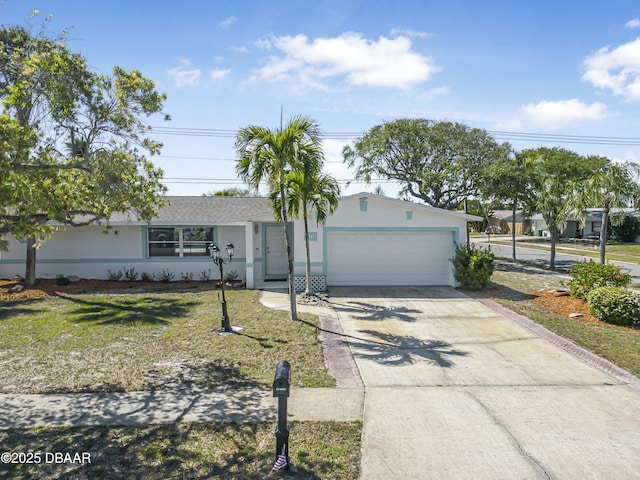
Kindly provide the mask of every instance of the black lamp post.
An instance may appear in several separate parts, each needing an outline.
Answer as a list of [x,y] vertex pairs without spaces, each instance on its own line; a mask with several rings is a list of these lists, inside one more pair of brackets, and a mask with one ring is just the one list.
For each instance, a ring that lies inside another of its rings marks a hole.
[[234,254],[234,247],[232,243],[228,242],[226,246],[227,255],[229,256],[229,261],[225,263],[220,254],[220,250],[217,245],[212,243],[209,248],[212,259],[215,264],[219,266],[221,283],[222,297],[222,328],[224,332],[232,332],[232,329],[228,315],[227,310],[224,285],[223,266],[226,263],[230,263]]

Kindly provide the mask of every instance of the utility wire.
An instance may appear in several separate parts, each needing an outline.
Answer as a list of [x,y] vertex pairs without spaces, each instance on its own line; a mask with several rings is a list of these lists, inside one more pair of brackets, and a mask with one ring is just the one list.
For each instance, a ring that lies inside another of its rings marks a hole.
[[[584,144],[599,145],[640,146],[640,137],[597,136],[593,135],[571,135],[524,132],[497,131],[486,131],[496,139],[505,140],[515,140],[519,141],[570,144]],[[152,134],[221,138],[236,138],[238,130],[224,129],[186,128],[170,127],[154,127],[150,130]],[[365,132],[325,132],[320,136],[325,139],[336,139],[347,140],[361,137]]]

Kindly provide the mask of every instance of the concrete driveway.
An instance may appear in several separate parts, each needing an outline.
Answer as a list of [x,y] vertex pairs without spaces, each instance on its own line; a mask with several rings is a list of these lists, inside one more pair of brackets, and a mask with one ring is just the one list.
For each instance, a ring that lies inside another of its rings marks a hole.
[[479,302],[449,288],[357,288],[346,287],[330,289],[331,299],[349,343],[365,385],[362,479],[640,479],[640,389],[637,383],[626,384],[584,363],[542,338]]

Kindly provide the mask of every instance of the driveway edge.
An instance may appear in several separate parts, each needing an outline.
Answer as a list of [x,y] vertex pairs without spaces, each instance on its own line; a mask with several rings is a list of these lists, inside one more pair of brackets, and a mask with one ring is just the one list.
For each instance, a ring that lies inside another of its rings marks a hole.
[[543,326],[534,322],[527,318],[514,312],[494,301],[489,299],[475,299],[498,313],[512,320],[518,324],[563,350],[579,360],[591,366],[608,375],[619,382],[627,384],[640,384],[640,379],[629,372],[601,357],[552,332]]

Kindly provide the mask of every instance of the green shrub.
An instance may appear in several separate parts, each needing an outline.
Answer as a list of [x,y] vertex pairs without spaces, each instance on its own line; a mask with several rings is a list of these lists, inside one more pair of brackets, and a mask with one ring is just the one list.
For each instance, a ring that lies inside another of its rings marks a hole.
[[463,246],[457,245],[455,255],[452,261],[454,269],[454,277],[464,289],[471,290],[480,290],[488,284],[494,269],[494,255],[490,248],[486,249],[479,248],[473,245],[468,246],[464,245]]
[[589,307],[589,312],[597,318],[602,321],[613,324],[627,326],[632,326],[635,324],[640,324],[640,296],[624,288],[610,287],[601,287],[592,290],[587,296],[587,300]]
[[626,215],[621,225],[615,225],[611,224],[609,227],[609,231],[613,237],[622,242],[634,242],[636,237],[640,234],[640,219],[634,216]]
[[631,274],[621,272],[620,267],[609,264],[603,264],[590,260],[585,262],[577,262],[570,272],[571,280],[569,284],[569,292],[571,296],[586,299],[589,292],[596,288],[608,286],[615,287],[625,287],[631,283]]
[[68,277],[62,276],[58,276],[56,279],[55,284],[58,286],[65,286],[70,284],[70,280]]
[[137,280],[138,276],[138,274],[135,269],[135,267],[128,269],[125,267],[123,267],[125,280],[129,282],[133,282]]

